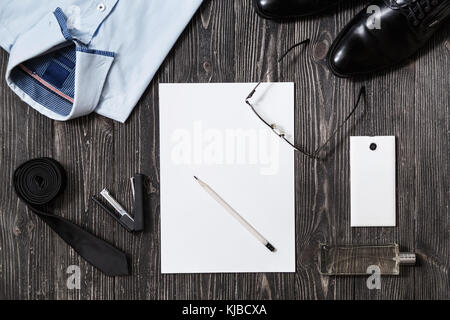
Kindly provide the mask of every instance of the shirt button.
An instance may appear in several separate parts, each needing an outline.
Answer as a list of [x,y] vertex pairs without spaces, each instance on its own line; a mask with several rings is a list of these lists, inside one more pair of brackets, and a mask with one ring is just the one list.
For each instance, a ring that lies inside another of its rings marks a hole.
[[106,8],[105,4],[103,3],[99,3],[97,6],[97,10],[101,12],[103,12]]

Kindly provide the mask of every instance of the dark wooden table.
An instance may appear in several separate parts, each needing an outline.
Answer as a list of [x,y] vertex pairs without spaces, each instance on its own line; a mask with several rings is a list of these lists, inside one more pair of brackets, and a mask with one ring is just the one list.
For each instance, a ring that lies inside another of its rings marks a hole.
[[[125,125],[94,115],[65,123],[52,121],[35,112],[10,91],[4,79],[8,58],[5,52],[0,53],[0,232],[0,291],[9,299],[426,299],[449,299],[449,221],[448,217],[449,179],[449,121],[450,55],[449,28],[440,32],[418,55],[399,68],[357,81],[335,78],[327,69],[325,63],[326,52],[338,32],[365,4],[361,1],[348,1],[324,16],[282,23],[263,20],[256,15],[249,0],[206,0],[175,46]],[[160,275],[160,255],[158,82],[246,82],[258,80],[261,73],[274,66],[275,59],[290,45],[305,38],[311,38],[312,42],[304,54],[286,65],[268,80],[296,81],[296,141],[313,146],[322,142],[350,110],[359,87],[363,84],[368,88],[368,107],[331,143],[332,155],[327,162],[314,162],[300,155],[296,155],[296,216],[297,272],[293,274]],[[19,201],[13,190],[11,178],[14,169],[25,160],[46,155],[59,160],[68,171],[69,183],[65,194],[55,205],[55,211],[118,246],[132,256],[133,276],[122,278],[108,278],[83,260]],[[397,139],[397,228],[349,228],[349,135],[395,135]],[[318,271],[316,250],[319,242],[355,244],[399,243],[404,250],[415,251],[418,256],[418,266],[403,269],[400,276],[382,278],[382,290],[367,290],[366,277],[322,277]],[[129,179],[136,171],[149,175],[146,232],[132,236],[91,203],[88,198],[107,185],[129,209],[131,205]],[[66,269],[71,265],[80,265],[82,273],[81,290],[68,290]]]

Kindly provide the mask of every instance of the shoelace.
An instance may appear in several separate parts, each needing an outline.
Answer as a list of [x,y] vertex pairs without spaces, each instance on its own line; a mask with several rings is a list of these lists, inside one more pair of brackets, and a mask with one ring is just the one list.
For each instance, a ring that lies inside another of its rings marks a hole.
[[435,6],[439,4],[439,0],[411,0],[407,5],[403,7],[412,23],[415,27],[419,25],[421,20],[425,18],[426,14],[430,12],[431,10],[431,6]]

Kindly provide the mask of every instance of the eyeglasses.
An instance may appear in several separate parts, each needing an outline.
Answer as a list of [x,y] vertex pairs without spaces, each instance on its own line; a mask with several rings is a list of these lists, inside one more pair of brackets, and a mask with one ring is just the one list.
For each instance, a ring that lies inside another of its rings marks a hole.
[[[324,143],[312,152],[305,150],[305,148],[297,146],[286,138],[286,134],[275,124],[271,124],[262,117],[256,110],[254,105],[250,101],[256,92],[258,88],[262,83],[264,78],[273,72],[273,70],[265,73],[261,78],[261,79],[251,92],[249,94],[245,100],[246,104],[249,105],[254,114],[268,127],[277,135],[283,140],[291,146],[294,150],[299,152],[313,159],[320,160],[325,160],[318,155],[322,150],[349,120],[355,113],[357,109],[360,104],[361,99],[364,99],[364,103],[366,104],[366,90],[365,86],[362,86],[359,92],[358,97],[351,112],[347,116],[344,121],[340,124]],[[296,48],[302,45],[308,45],[311,41],[307,39],[295,44],[291,47],[278,59],[277,63],[280,64],[287,55]]]

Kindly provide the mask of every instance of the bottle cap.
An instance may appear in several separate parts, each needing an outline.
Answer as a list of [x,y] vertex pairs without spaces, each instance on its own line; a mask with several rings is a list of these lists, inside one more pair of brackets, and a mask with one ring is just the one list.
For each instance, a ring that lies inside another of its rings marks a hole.
[[399,263],[402,265],[415,265],[416,263],[416,254],[414,253],[400,253],[399,256]]

